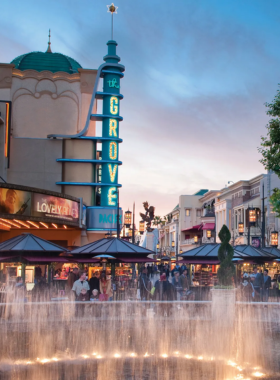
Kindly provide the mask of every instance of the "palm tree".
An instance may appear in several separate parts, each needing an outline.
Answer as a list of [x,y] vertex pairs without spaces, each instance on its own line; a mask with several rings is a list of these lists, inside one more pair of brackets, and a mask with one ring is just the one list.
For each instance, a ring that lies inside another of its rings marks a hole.
[[162,220],[160,216],[155,216],[153,222],[154,225],[157,226],[161,224],[162,222]]

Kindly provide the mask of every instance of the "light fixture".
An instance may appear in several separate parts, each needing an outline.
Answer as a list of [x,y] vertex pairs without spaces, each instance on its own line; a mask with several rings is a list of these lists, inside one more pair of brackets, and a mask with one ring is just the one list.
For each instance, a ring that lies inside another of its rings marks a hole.
[[1,221],[0,220],[0,224],[8,228],[11,228],[11,225],[5,223]]
[[33,222],[29,221],[27,221],[28,223],[35,227],[39,229],[40,227],[40,226]]
[[210,239],[212,234],[211,230],[207,230],[206,233],[208,239]]
[[256,220],[256,209],[252,208],[249,208],[249,222],[251,226],[255,226]]
[[272,231],[271,234],[271,246],[278,247],[278,232],[276,231]]
[[159,249],[159,243],[157,243],[156,248]]
[[21,225],[22,225],[27,228],[30,229],[30,226],[27,224],[19,220],[16,220],[14,219],[15,222]]
[[171,244],[173,249],[175,246],[175,241],[171,241],[173,242]]
[[194,236],[194,242],[197,243],[198,241],[198,236],[196,236],[198,235]]
[[129,228],[129,237],[132,237],[133,231],[133,229],[131,228]]
[[126,228],[129,228],[131,224],[131,216],[132,212],[128,210],[128,211],[125,212],[124,225],[125,223]]
[[142,219],[139,223],[139,231],[141,235],[144,233],[145,229],[145,223]]
[[9,224],[18,228],[21,228],[21,226],[9,220],[8,220],[1,218],[2,222],[3,220],[4,222]]
[[63,225],[64,229],[67,229],[67,226],[65,225]]
[[244,233],[244,223],[243,222],[239,222],[238,225],[238,232],[241,237]]
[[48,229],[49,228],[48,225],[42,222],[39,222],[40,224],[44,226],[44,227]]
[[182,248],[181,250],[180,248],[180,254],[184,253],[183,252]]
[[57,230],[58,226],[56,224],[52,223],[52,226],[56,228]]

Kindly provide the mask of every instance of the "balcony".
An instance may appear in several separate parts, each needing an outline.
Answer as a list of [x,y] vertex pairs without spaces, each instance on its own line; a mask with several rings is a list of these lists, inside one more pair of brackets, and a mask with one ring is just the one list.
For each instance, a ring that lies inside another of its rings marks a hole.
[[213,207],[211,208],[207,208],[203,209],[203,217],[215,217],[215,208]]

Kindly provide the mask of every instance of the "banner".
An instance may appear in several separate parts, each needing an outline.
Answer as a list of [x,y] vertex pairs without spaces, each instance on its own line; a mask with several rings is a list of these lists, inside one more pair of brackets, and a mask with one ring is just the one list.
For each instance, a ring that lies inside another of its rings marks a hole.
[[251,245],[256,248],[260,248],[261,246],[261,237],[252,237]]
[[31,210],[31,194],[32,193],[14,189],[0,188],[0,213],[7,214],[19,215],[23,215],[30,216]]
[[63,219],[67,221],[71,221],[78,222],[79,220],[79,203],[68,199],[53,196],[49,195],[34,193],[33,196],[32,212],[32,216],[41,217],[46,217],[56,219]]

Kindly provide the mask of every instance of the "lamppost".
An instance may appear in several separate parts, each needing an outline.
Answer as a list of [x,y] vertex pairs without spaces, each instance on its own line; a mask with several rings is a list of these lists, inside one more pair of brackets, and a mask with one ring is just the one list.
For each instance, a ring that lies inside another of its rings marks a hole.
[[[248,239],[247,241],[247,245],[250,245],[251,231],[251,227],[254,227],[256,224],[257,217],[256,208],[250,207],[247,208],[248,212],[248,228],[247,226],[248,231],[247,235]],[[238,232],[239,236],[245,236],[245,231],[244,222],[239,222],[238,225]]]
[[139,223],[139,231],[141,235],[144,233],[145,229],[145,223],[142,219]]
[[194,243],[197,244],[198,242],[198,237],[196,234],[194,237]]
[[278,232],[276,231],[272,231],[271,234],[271,246],[278,247]]
[[206,233],[207,239],[210,240],[212,236],[212,231],[211,230],[207,230]]

